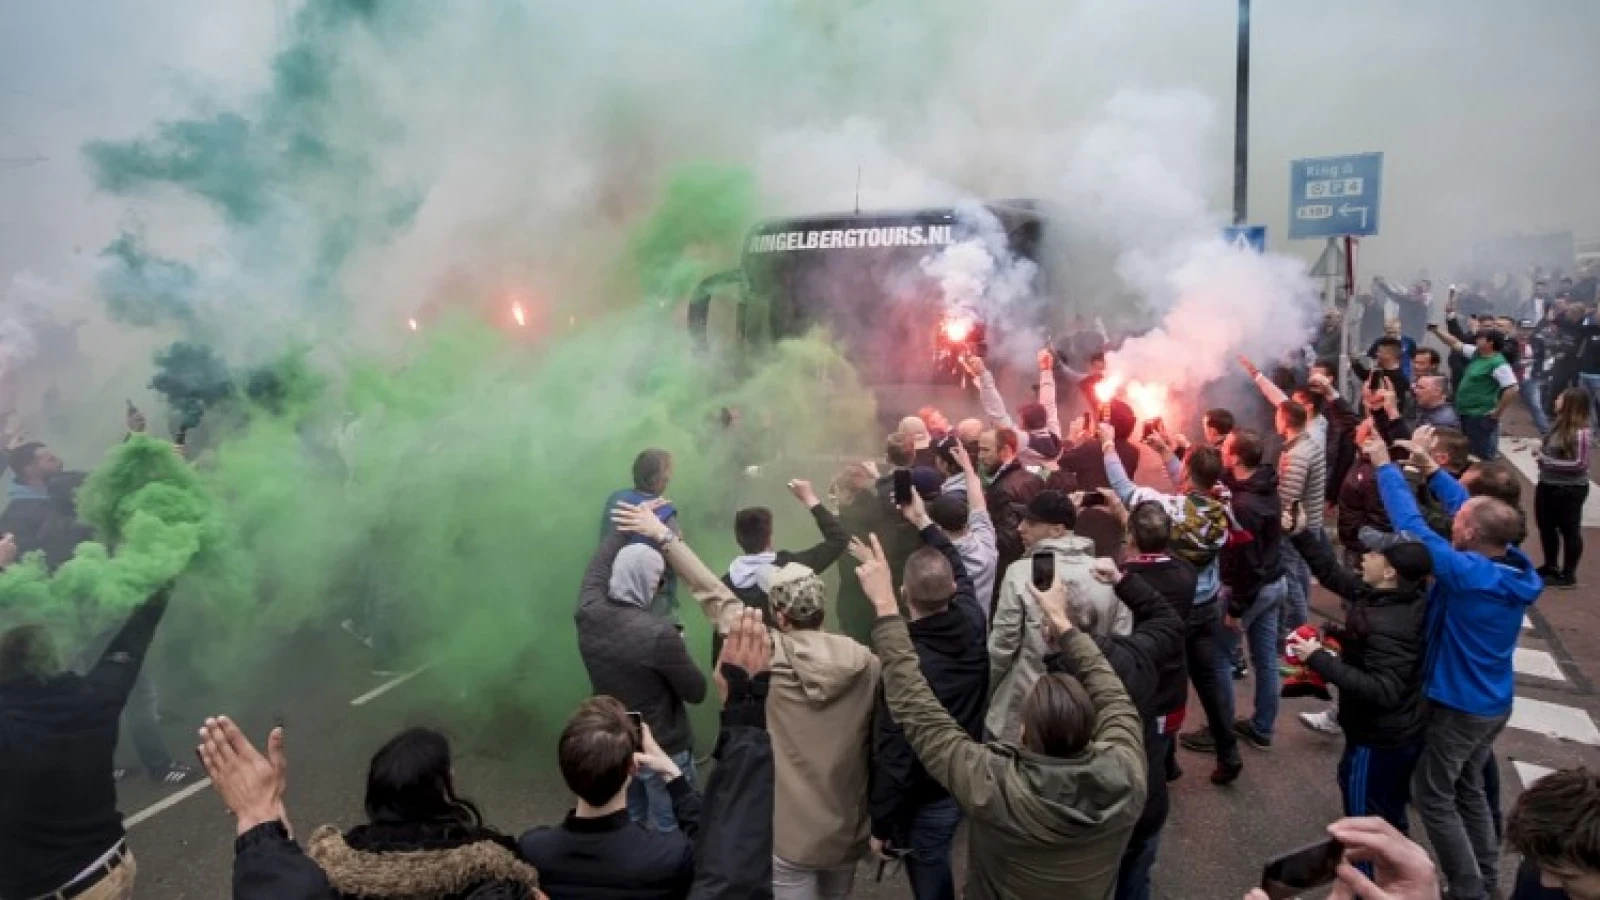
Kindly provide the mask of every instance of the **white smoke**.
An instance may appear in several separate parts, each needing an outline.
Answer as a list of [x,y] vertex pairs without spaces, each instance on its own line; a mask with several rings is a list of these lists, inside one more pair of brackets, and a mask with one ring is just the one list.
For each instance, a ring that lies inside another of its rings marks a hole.
[[1205,197],[1216,195],[1215,176],[1225,171],[1204,151],[1215,144],[1213,105],[1201,94],[1183,90],[1158,92],[1123,90],[1106,103],[1104,115],[1077,144],[1065,177],[1069,207],[1085,216],[1101,240],[1116,248],[1115,270],[1124,288],[1139,298],[1158,323],[1151,331],[1130,339],[1107,360],[1113,377],[1158,384],[1180,394],[1194,391],[1230,372],[1238,355],[1247,354],[1266,364],[1303,345],[1313,326],[1317,308],[1316,292],[1302,261],[1282,255],[1241,250],[1222,240],[1225,217],[1209,208]]

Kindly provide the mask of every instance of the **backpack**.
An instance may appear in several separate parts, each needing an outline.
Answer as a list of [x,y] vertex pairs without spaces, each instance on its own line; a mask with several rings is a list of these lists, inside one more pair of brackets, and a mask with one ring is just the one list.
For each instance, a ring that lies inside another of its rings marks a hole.
[[1199,492],[1190,492],[1182,497],[1180,503],[1181,515],[1173,516],[1171,551],[1177,556],[1187,561],[1198,570],[1203,570],[1212,563],[1229,540],[1232,526],[1227,505],[1220,500]]

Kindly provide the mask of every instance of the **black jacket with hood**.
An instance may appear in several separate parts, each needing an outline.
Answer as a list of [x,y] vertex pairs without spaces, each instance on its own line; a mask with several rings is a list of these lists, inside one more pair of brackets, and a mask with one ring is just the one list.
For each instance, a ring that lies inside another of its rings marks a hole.
[[532,897],[540,885],[536,869],[518,859],[514,840],[490,829],[454,823],[405,823],[364,824],[343,833],[333,826],[318,827],[307,844],[307,855],[324,873],[335,897],[345,900],[364,898],[405,898],[411,900],[507,900]]
[[1426,603],[1420,587],[1408,591],[1378,590],[1336,562],[1326,543],[1309,534],[1295,536],[1294,546],[1306,560],[1315,578],[1326,588],[1352,604],[1341,634],[1339,656],[1322,649],[1310,656],[1306,663],[1326,680],[1340,688],[1338,719],[1349,743],[1387,749],[1409,746],[1421,740],[1425,719],[1422,693]]
[[[768,627],[776,627],[767,592],[760,583],[759,572],[764,563],[774,568],[780,568],[791,563],[803,565],[820,574],[833,564],[849,545],[850,536],[840,521],[825,505],[819,503],[809,509],[824,540],[802,551],[777,550],[770,562],[764,559],[765,554],[748,554],[736,558],[722,580],[735,595],[748,606],[760,609]],[[720,635],[714,635],[714,660],[720,647]]]
[[124,838],[113,771],[121,714],[168,602],[165,590],[134,610],[88,674],[63,673],[43,679],[25,678],[0,686],[0,897],[35,897],[59,889]]
[[[1129,558],[1125,565],[1127,573],[1137,575],[1160,595],[1182,623],[1187,623],[1193,606],[1199,575],[1191,564],[1180,558],[1162,554],[1153,556],[1137,556]],[[1185,661],[1185,646],[1181,641],[1176,652],[1157,657],[1157,688],[1153,698],[1156,715],[1167,715],[1186,707],[1188,679]]]
[[[665,562],[647,545],[628,545],[628,535],[615,534],[602,540],[584,576],[576,618],[579,648],[594,693],[614,696],[630,710],[639,711],[663,749],[672,755],[692,748],[692,733],[686,706],[704,701],[707,691],[707,678],[691,657],[682,635],[671,622],[652,613],[649,607],[656,585],[665,572]],[[656,554],[651,562],[659,565],[635,579],[620,578],[632,597],[617,598],[613,585],[614,566],[625,545],[636,560],[644,553]]]
[[[954,574],[957,587],[946,611],[909,622],[908,628],[923,676],[944,709],[973,740],[981,741],[988,694],[989,672],[986,618],[974,593],[974,586],[954,545],[940,529],[931,525],[922,531],[923,542],[944,554]],[[919,762],[900,727],[892,718],[881,689],[876,704],[870,807],[873,836],[902,848],[907,846],[908,828],[917,809],[948,797],[948,791],[937,783]]]
[[1232,493],[1231,508],[1236,525],[1246,534],[1233,536],[1221,556],[1222,582],[1233,590],[1231,602],[1236,609],[1249,607],[1261,590],[1283,576],[1281,505],[1278,492],[1276,470],[1269,466],[1260,466],[1245,480],[1236,479],[1231,473],[1224,474],[1224,482]]

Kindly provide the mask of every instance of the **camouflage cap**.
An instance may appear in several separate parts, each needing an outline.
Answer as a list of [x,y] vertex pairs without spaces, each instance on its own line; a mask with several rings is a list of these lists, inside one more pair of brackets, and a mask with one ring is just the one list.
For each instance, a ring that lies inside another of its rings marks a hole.
[[820,616],[825,606],[826,592],[824,581],[809,567],[796,563],[790,563],[771,572],[768,591],[773,613],[782,613],[791,620],[806,622]]

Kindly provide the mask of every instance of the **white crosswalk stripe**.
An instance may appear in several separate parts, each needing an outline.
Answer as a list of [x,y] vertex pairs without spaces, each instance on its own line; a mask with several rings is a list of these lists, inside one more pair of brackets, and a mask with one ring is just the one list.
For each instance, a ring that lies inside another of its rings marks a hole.
[[1518,696],[1514,700],[1513,709],[1508,727],[1540,734],[1560,740],[1576,742],[1600,747],[1600,730],[1586,711],[1576,707]]
[[1564,682],[1568,680],[1554,656],[1548,651],[1519,647],[1514,650],[1514,667],[1517,674],[1531,676],[1553,681]]
[[1513,764],[1523,788],[1527,788],[1540,779],[1554,772],[1551,768],[1521,761],[1514,761]]

